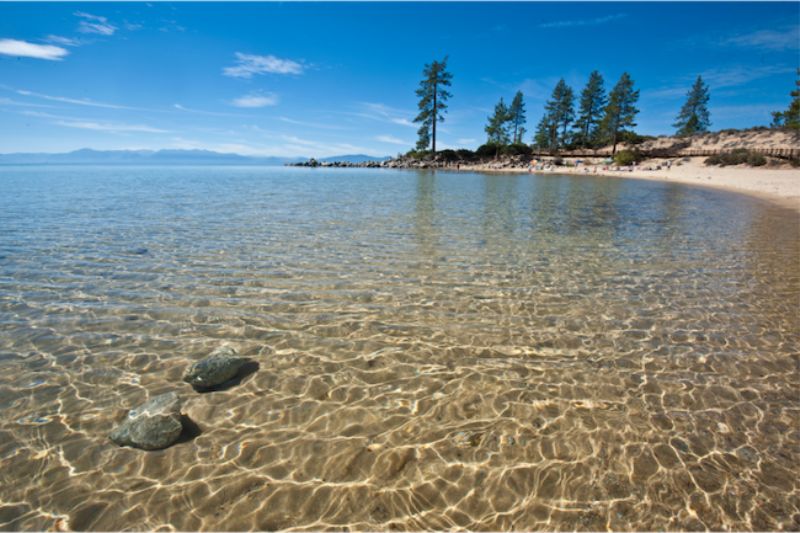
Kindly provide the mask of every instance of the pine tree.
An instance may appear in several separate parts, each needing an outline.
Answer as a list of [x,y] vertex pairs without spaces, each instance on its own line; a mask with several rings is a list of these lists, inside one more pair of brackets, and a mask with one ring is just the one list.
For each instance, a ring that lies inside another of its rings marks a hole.
[[526,131],[524,127],[526,120],[526,114],[523,93],[518,90],[509,108],[509,112],[511,129],[511,140],[512,144],[521,144]]
[[693,86],[687,94],[687,99],[680,111],[673,126],[677,129],[676,136],[690,136],[702,132],[708,131],[710,124],[710,119],[707,105],[709,100],[708,86],[703,83],[701,76],[698,76]]
[[634,106],[639,96],[639,91],[633,89],[634,83],[626,71],[611,91],[601,125],[601,129],[605,135],[605,139],[613,145],[612,155],[616,153],[616,148],[621,133],[636,126],[635,117],[639,110]]
[[604,87],[604,81],[601,74],[597,71],[593,71],[590,75],[586,86],[581,93],[580,106],[577,119],[574,126],[577,144],[589,147],[599,145],[599,128],[602,116],[602,112],[607,103],[607,99]]
[[447,106],[446,102],[452,95],[445,88],[451,86],[452,74],[446,70],[447,56],[440,62],[434,61],[430,64],[426,64],[423,73],[423,78],[415,94],[420,98],[418,105],[419,113],[413,121],[421,124],[418,133],[418,141],[416,146],[418,150],[426,150],[432,141],[432,153],[436,154],[436,128],[437,122],[443,122]]
[[510,118],[509,108],[505,104],[502,97],[495,107],[493,115],[489,117],[488,122],[485,128],[488,138],[486,142],[499,145],[507,145],[509,142],[509,130],[508,125]]
[[797,89],[789,93],[792,98],[788,109],[783,112],[773,112],[772,114],[773,118],[772,127],[785,127],[796,130],[800,128],[800,67],[797,71],[798,78],[795,83],[797,87]]
[[[550,100],[545,104],[545,114],[547,118],[546,122],[551,126],[555,126],[557,137],[552,143],[551,149],[567,144],[567,128],[574,118],[574,94],[572,90],[562,78],[555,87]],[[561,136],[557,134],[558,130],[561,130]]]
[[558,127],[556,123],[552,121],[550,116],[548,114],[544,114],[537,126],[534,138],[534,144],[537,148],[547,150],[551,152],[555,152],[558,145]]

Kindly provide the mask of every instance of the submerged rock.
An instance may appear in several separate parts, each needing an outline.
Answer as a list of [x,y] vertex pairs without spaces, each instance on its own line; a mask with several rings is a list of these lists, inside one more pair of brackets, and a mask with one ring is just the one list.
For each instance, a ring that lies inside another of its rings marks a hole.
[[182,379],[190,384],[196,389],[203,390],[215,387],[224,383],[235,377],[240,370],[248,361],[246,358],[238,357],[236,351],[232,348],[226,346],[217,349],[210,355],[194,363],[188,370]]
[[183,429],[181,421],[181,400],[175,392],[170,392],[155,397],[138,407],[129,411],[127,418],[122,424],[112,431],[109,436],[112,441],[121,446],[130,446],[147,450],[155,450],[168,447],[178,439]]

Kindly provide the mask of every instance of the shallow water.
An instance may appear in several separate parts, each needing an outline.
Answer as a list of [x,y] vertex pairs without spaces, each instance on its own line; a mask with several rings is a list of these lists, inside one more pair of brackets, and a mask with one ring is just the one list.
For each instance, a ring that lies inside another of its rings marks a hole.
[[[800,529],[800,220],[796,214],[743,196],[676,185],[603,178],[275,168],[0,167],[0,529],[79,530],[411,529],[529,530]],[[175,390],[185,398],[184,411],[200,428],[169,449],[153,453],[114,446],[106,436],[128,410],[155,394]],[[221,344],[230,344],[259,364],[259,369],[226,390],[199,395],[179,379],[187,366]]]

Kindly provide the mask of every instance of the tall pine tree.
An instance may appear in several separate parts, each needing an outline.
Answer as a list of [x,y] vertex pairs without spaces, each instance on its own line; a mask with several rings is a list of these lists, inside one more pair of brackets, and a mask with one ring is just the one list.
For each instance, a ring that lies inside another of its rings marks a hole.
[[556,152],[558,145],[558,126],[546,112],[539,122],[534,137],[534,144],[537,148],[547,150],[552,153]]
[[560,133],[555,141],[555,147],[562,147],[567,144],[567,128],[574,118],[574,93],[562,77],[557,84],[551,96],[551,100],[546,103],[545,108],[546,114],[549,118],[548,121],[555,126]]
[[605,136],[605,140],[613,145],[612,155],[616,153],[616,147],[622,133],[636,126],[635,117],[639,110],[634,106],[639,97],[639,91],[634,89],[634,83],[627,72],[624,72],[609,95],[608,103],[604,111],[604,116],[601,124],[601,128]]
[[420,99],[418,103],[419,114],[413,121],[421,124],[418,133],[418,141],[416,146],[418,150],[427,150],[431,144],[433,154],[436,154],[436,127],[438,122],[443,122],[447,106],[446,102],[453,95],[445,89],[451,85],[452,74],[446,70],[447,56],[441,62],[437,61],[425,65],[423,76],[416,94]]
[[797,71],[798,78],[795,83],[797,87],[797,89],[789,93],[792,98],[788,110],[781,112],[773,112],[772,114],[773,118],[772,127],[784,127],[797,130],[800,130],[800,67]]
[[578,145],[588,147],[593,147],[599,145],[599,129],[604,107],[607,105],[607,98],[605,93],[603,76],[597,71],[593,71],[590,75],[587,84],[581,93],[580,103],[580,107],[574,127],[575,131],[575,140]]
[[526,131],[524,127],[526,120],[526,114],[523,93],[518,90],[509,108],[510,131],[512,144],[521,144]]
[[680,111],[673,126],[677,129],[676,136],[689,136],[699,133],[708,131],[710,124],[710,118],[707,105],[709,100],[708,86],[704,84],[701,76],[698,76],[693,86],[687,94],[687,99]]
[[485,130],[487,134],[487,144],[492,144],[496,145],[496,156],[501,146],[506,146],[509,142],[509,124],[510,118],[509,109],[504,102],[502,96],[495,108],[493,115],[489,117]]

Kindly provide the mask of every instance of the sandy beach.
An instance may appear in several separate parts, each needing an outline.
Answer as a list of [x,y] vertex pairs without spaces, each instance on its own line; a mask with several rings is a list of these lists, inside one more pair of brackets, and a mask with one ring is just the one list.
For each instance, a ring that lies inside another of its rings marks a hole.
[[[632,169],[614,170],[605,165],[560,166],[541,171],[532,171],[538,174],[559,174],[598,175],[679,183],[727,190],[758,197],[800,212],[800,168],[771,168],[736,166],[720,167],[703,165],[704,157],[695,157],[667,168],[662,160],[647,160]],[[498,168],[489,163],[480,165],[462,166],[461,170],[468,171],[515,172],[530,173],[530,170],[518,168]],[[649,170],[659,166],[659,170]]]

